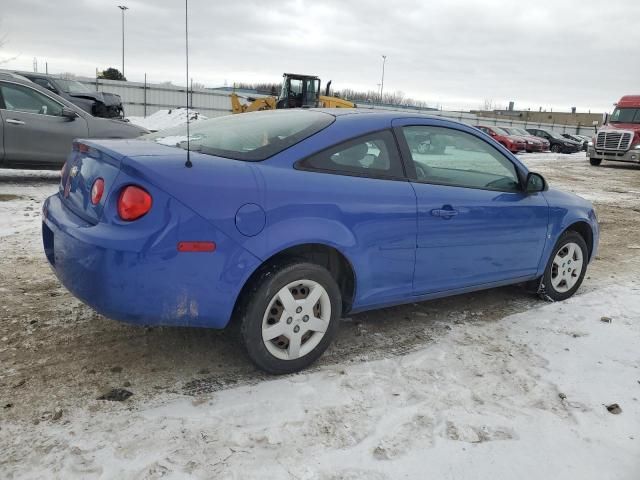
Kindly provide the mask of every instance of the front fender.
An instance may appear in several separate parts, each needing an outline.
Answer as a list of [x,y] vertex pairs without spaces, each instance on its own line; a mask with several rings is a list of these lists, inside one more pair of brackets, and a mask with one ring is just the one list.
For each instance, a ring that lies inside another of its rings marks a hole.
[[550,205],[549,214],[549,223],[547,233],[547,241],[544,252],[541,258],[541,262],[538,268],[538,274],[542,275],[557,242],[560,236],[569,228],[579,223],[585,223],[590,227],[592,235],[591,255],[589,261],[594,258],[597,253],[599,238],[599,228],[596,216],[592,205],[586,200],[576,195],[551,189],[543,194]]

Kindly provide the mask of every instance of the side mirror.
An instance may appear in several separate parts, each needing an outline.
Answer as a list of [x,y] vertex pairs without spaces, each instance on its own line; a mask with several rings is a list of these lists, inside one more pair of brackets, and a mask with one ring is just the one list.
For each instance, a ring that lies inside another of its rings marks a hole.
[[548,187],[546,181],[543,176],[539,174],[534,172],[530,172],[527,177],[525,189],[526,193],[536,193],[546,191]]
[[67,107],[63,107],[61,115],[62,117],[66,118],[71,121],[75,119],[79,115],[72,109]]

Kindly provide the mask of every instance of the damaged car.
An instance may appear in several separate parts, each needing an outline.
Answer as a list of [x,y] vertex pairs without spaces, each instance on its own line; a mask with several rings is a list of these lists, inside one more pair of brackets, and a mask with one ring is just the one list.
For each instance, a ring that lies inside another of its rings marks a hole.
[[28,72],[14,72],[24,77],[58,95],[78,106],[85,111],[96,117],[111,118],[124,118],[124,110],[120,96],[116,94],[93,90],[86,85],[76,80],[59,78],[55,76],[40,73]]

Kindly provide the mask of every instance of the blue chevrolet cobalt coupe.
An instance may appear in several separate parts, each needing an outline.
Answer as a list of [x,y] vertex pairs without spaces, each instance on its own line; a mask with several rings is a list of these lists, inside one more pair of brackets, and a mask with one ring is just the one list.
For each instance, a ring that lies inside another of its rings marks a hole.
[[344,314],[517,283],[534,282],[539,294],[556,301],[568,298],[579,288],[590,260],[595,256],[600,234],[592,204],[576,196],[550,189],[541,175],[529,172],[509,151],[475,128],[460,123],[404,113],[374,113],[365,111],[304,109],[249,113],[193,123],[188,139],[183,127],[132,140],[77,140],[63,170],[59,192],[46,200],[43,207],[43,238],[45,254],[59,280],[78,298],[107,317],[136,324],[223,328],[232,323],[238,327],[249,357],[260,369],[277,374],[298,371],[316,360],[332,341]]

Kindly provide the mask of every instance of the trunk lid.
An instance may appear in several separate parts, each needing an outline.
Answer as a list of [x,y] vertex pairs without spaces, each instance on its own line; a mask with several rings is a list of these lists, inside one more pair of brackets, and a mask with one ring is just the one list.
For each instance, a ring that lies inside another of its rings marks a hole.
[[[89,223],[96,224],[101,217],[106,199],[120,169],[120,160],[109,155],[84,142],[74,142],[73,149],[63,168],[59,190],[60,195],[65,206]],[[104,182],[104,190],[100,201],[94,205],[91,200],[91,191],[94,183],[98,178],[102,178]]]
[[[107,219],[110,212],[104,212],[104,205],[112,209],[115,202],[109,198],[118,194],[123,186],[129,184],[138,184],[153,194],[154,187],[174,198],[213,224],[229,236],[240,241],[247,240],[236,228],[236,214],[239,207],[246,203],[262,204],[264,200],[261,192],[259,176],[251,162],[229,159],[191,151],[193,168],[185,168],[186,150],[142,140],[80,140],[68,159],[63,172],[60,188],[60,195],[68,208],[89,223],[96,224]],[[96,206],[91,203],[91,189],[96,178],[104,178],[104,194]],[[74,175],[70,175],[73,167],[78,167]]]
[[[148,142],[120,140],[80,140],[73,143],[73,149],[67,160],[63,169],[59,189],[60,195],[65,206],[89,223],[96,224],[100,221],[104,207],[121,168],[124,159],[129,155],[145,156],[166,153],[167,147]],[[102,178],[104,182],[104,191],[99,202],[94,205],[91,200],[91,190],[94,183],[98,178]]]

